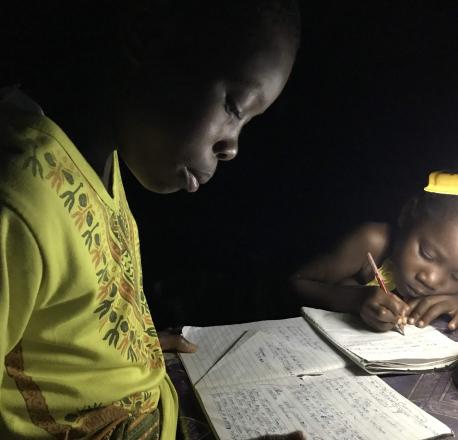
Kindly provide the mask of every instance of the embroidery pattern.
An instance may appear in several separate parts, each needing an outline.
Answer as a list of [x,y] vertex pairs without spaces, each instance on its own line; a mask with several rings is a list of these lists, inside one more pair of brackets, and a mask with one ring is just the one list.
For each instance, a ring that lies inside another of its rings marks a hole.
[[[94,312],[98,317],[102,340],[117,350],[131,362],[146,362],[151,370],[163,367],[163,358],[156,332],[149,311],[142,285],[138,234],[127,204],[123,190],[120,187],[118,197],[120,204],[118,212],[109,212],[92,188],[84,184],[84,180],[64,153],[57,151],[47,151],[43,154],[44,164],[49,168],[44,177],[62,200],[73,220],[75,226],[80,232],[85,245],[90,253],[99,284],[97,299],[99,303]],[[44,167],[37,154],[37,148],[33,146],[33,153],[25,160],[24,168],[31,167],[33,176],[43,176]]]
[[[65,152],[56,148],[41,152],[33,144],[31,155],[24,160],[23,169],[30,169],[34,177],[48,182],[68,212],[91,258],[99,286],[96,299],[98,303],[93,312],[99,321],[99,330],[102,341],[129,361],[146,365],[151,370],[163,368],[164,362],[159,340],[153,324],[142,286],[138,233],[121,185],[119,185],[117,197],[120,202],[119,209],[115,212],[109,209],[87,183]],[[141,392],[124,398],[103,409],[106,417],[108,408],[117,408],[123,415],[125,411],[134,413],[150,411],[158,405],[150,392]],[[81,423],[101,411],[95,402],[96,407],[87,407],[66,415],[65,420],[71,423]],[[49,425],[58,426],[50,414],[40,388],[29,378],[35,389],[38,400],[44,402],[46,417],[39,417],[39,423],[32,419],[35,424],[42,426],[47,416],[51,418]],[[25,399],[24,391],[18,386]],[[63,425],[67,431],[70,427]]]

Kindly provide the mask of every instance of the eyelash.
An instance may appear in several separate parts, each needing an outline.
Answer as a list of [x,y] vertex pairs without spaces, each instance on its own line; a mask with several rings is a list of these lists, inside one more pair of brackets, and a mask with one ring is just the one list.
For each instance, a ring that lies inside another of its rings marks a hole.
[[236,118],[240,120],[241,118],[241,113],[237,106],[233,100],[227,97],[226,96],[226,100],[224,106],[225,111],[230,115],[234,115]]
[[432,261],[433,259],[433,258],[430,254],[426,252],[422,246],[420,246],[420,253],[422,257],[429,261]]

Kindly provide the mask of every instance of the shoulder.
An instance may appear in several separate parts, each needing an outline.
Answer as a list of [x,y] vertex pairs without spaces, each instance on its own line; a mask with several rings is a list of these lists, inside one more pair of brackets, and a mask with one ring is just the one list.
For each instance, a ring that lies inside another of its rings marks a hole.
[[65,180],[71,178],[69,173],[59,167],[58,158],[66,155],[62,147],[52,135],[44,129],[44,124],[40,122],[40,116],[29,113],[0,108],[0,205],[8,206],[16,212],[33,229],[44,229],[45,223],[50,231],[57,220],[53,213],[60,201],[59,190]]
[[367,253],[370,252],[374,258],[376,262],[379,262],[385,255],[389,246],[391,232],[390,224],[378,222],[366,222],[361,224],[344,237],[339,246],[341,252],[363,261],[367,261]]
[[360,225],[353,231],[352,235],[354,240],[359,242],[367,248],[367,252],[371,252],[373,256],[382,254],[389,244],[391,232],[391,228],[388,223],[372,222],[367,222]]

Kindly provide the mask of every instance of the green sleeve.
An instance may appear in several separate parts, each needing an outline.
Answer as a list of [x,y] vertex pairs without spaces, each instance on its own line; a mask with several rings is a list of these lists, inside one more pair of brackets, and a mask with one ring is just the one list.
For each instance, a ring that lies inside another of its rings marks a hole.
[[9,353],[21,339],[34,308],[42,279],[43,266],[40,251],[32,232],[20,216],[11,209],[0,204],[0,355],[1,363],[0,384],[3,383],[3,375],[5,371],[4,362],[5,355]]

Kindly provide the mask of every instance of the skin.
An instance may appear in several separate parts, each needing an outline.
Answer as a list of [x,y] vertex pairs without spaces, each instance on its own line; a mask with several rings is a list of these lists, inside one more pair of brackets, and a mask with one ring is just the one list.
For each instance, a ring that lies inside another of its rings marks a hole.
[[[441,315],[448,314],[452,317],[447,328],[454,330],[458,322],[458,226],[455,220],[444,220],[439,223],[425,221],[412,227],[402,239],[392,244],[392,232],[387,224],[377,223],[366,223],[344,238],[340,244],[330,253],[321,256],[300,268],[291,278],[290,283],[296,306],[305,304],[326,309],[359,314],[366,324],[377,331],[386,331],[391,329],[397,324],[414,324],[420,327],[427,325]],[[375,277],[367,259],[368,251],[372,254],[378,266],[389,256],[394,264],[394,277],[400,297],[393,294],[388,295],[377,286],[364,285]]]
[[421,327],[428,324],[434,319],[443,314],[449,314],[452,318],[448,325],[449,330],[454,330],[458,322],[458,227],[456,219],[447,219],[437,223],[428,221],[416,225],[395,248],[393,255],[393,261],[396,265],[395,280],[398,291],[408,304],[410,309],[408,322]]
[[[194,192],[214,175],[220,161],[234,160],[238,152],[238,139],[242,129],[252,118],[264,112],[276,99],[284,87],[292,69],[296,48],[286,36],[275,32],[259,35],[257,41],[245,44],[241,43],[232,35],[224,36],[231,39],[230,44],[221,42],[226,52],[210,56],[203,50],[186,51],[184,43],[176,33],[177,26],[164,26],[163,21],[149,34],[155,37],[145,38],[140,27],[131,25],[139,22],[133,15],[127,17],[124,28],[125,58],[116,66],[110,65],[104,80],[90,94],[54,93],[54,102],[47,101],[47,113],[61,125],[102,179],[108,191],[113,146],[117,146],[120,155],[138,181],[148,190],[164,194],[183,190]],[[198,348],[171,329],[159,334],[163,351],[172,350],[192,353]],[[282,436],[266,436],[261,439],[304,439],[300,431]],[[69,101],[79,110],[73,113],[68,111]],[[165,54],[163,48],[171,45],[175,49]],[[141,11],[143,23],[145,12]]]

